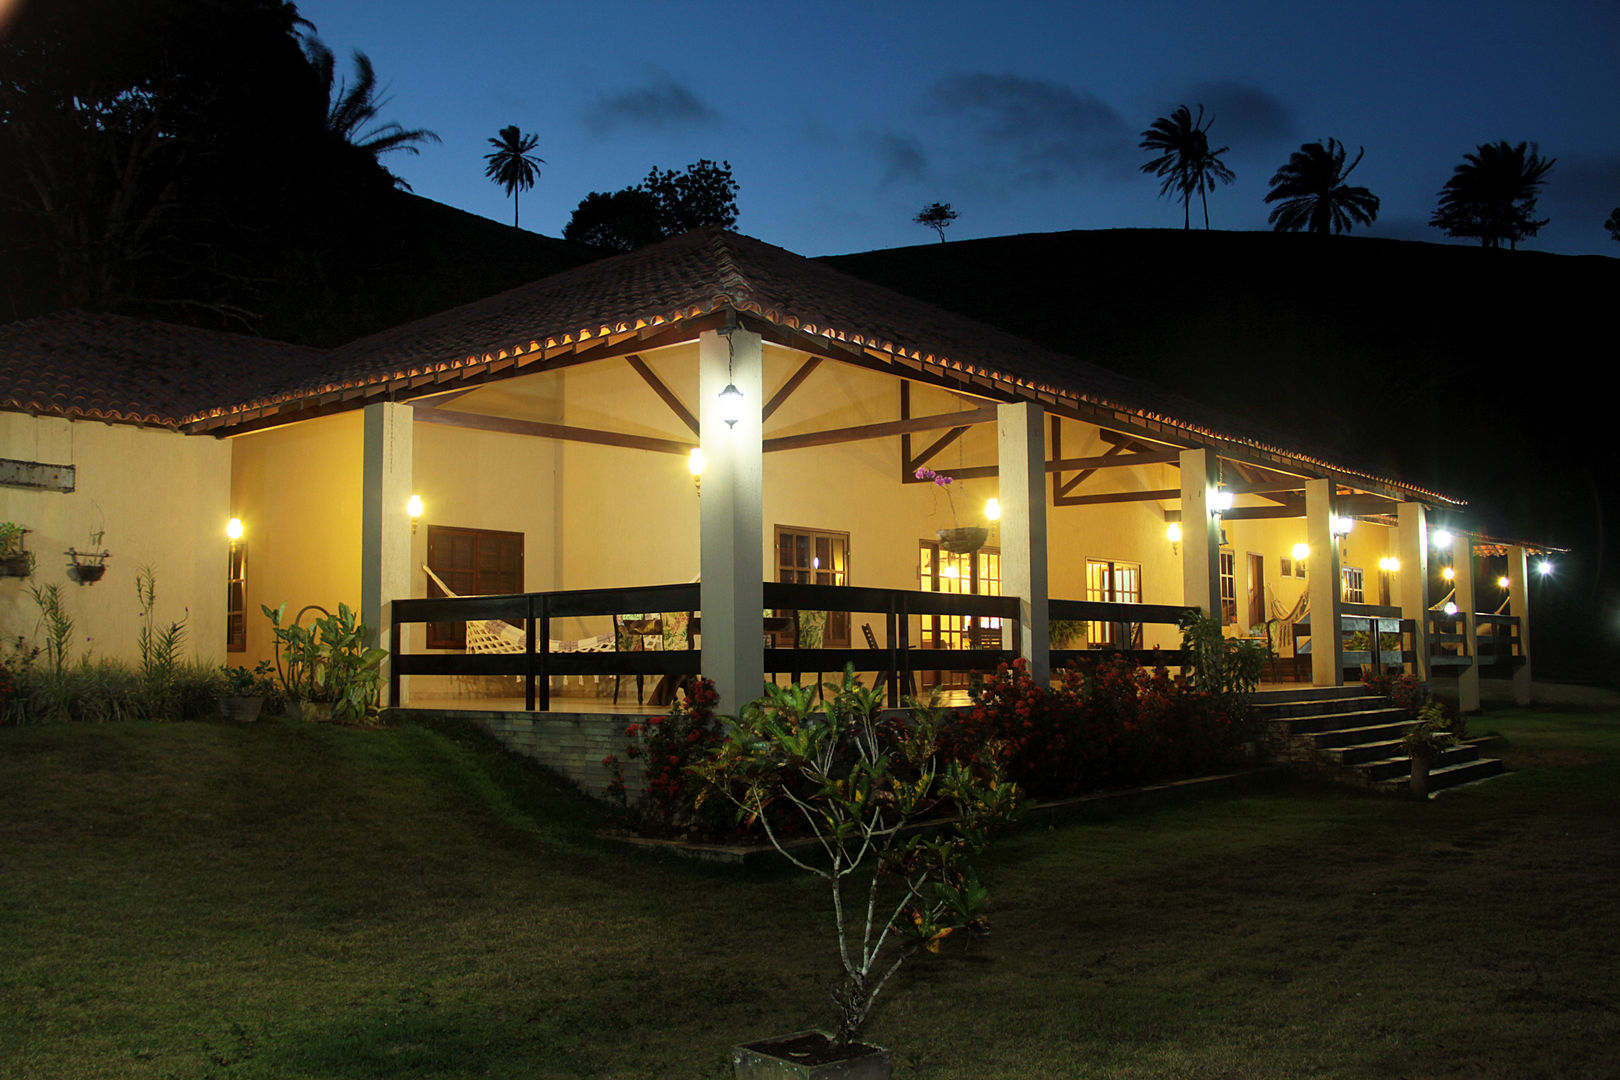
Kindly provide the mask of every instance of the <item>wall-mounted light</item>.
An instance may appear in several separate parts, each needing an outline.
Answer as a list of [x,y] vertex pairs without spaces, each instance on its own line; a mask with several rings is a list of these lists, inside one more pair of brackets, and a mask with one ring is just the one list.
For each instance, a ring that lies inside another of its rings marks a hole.
[[729,382],[719,395],[720,411],[721,417],[729,427],[734,428],[735,424],[742,418],[745,398],[741,390],[733,382]]
[[1330,532],[1336,536],[1346,536],[1354,529],[1354,519],[1346,516],[1335,516],[1330,519]]
[[1459,609],[1456,602],[1448,601],[1445,605],[1443,610],[1447,616],[1455,617],[1458,613]]
[[416,534],[418,522],[424,511],[424,504],[419,494],[412,494],[407,501],[406,511],[411,520],[413,536]]
[[1182,531],[1179,523],[1172,522],[1167,526],[1166,533],[1167,538],[1172,545],[1173,555],[1179,556],[1179,544],[1182,539]]
[[1435,548],[1446,548],[1450,547],[1453,541],[1453,534],[1448,530],[1444,529],[1440,529],[1435,531],[1432,537],[1432,543]]
[[988,521],[998,521],[1001,516],[1001,509],[998,498],[991,497],[987,500],[985,511],[985,516]]
[[1295,544],[1291,551],[1292,557],[1296,562],[1303,561],[1309,558],[1310,554],[1310,548],[1307,543],[1301,542]]
[[1397,573],[1400,569],[1400,562],[1398,558],[1393,556],[1386,556],[1379,559],[1379,566],[1380,570],[1386,573]]
[[1498,577],[1498,587],[1504,590],[1508,590],[1511,585],[1510,578],[1505,575]]
[[1454,581],[1456,574],[1455,569],[1450,566],[1446,566],[1441,571],[1442,579],[1448,582]]
[[229,519],[225,531],[228,538],[233,544],[241,539],[244,534],[244,529],[242,521],[238,518],[233,517]]
[[1544,577],[1550,575],[1553,571],[1553,566],[1550,560],[1543,559],[1538,564],[1537,568],[1539,573]]
[[688,454],[687,467],[698,493],[701,494],[701,476],[706,466],[706,459],[701,447],[693,447]]
[[1217,490],[1211,493],[1209,500],[1210,513],[1215,514],[1221,514],[1231,509],[1234,503],[1234,497],[1231,491]]

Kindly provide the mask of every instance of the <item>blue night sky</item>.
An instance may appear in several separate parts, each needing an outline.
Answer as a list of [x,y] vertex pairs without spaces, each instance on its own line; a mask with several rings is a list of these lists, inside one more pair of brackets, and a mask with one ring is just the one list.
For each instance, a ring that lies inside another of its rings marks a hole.
[[512,201],[482,174],[488,138],[509,123],[538,134],[543,177],[521,201],[522,227],[556,237],[584,195],[634,185],[654,166],[679,169],[701,158],[729,160],[740,187],[738,230],[809,256],[931,242],[934,235],[910,220],[929,201],[951,202],[960,215],[951,239],[1073,229],[1181,226],[1181,206],[1158,196],[1158,180],[1141,173],[1140,131],[1182,103],[1214,115],[1211,137],[1238,178],[1209,199],[1212,228],[1266,230],[1268,178],[1298,144],[1331,136],[1367,154],[1352,177],[1384,200],[1371,236],[1444,241],[1426,222],[1451,169],[1482,141],[1530,141],[1558,161],[1542,191],[1538,215],[1552,220],[1527,249],[1620,256],[1602,221],[1620,201],[1620,8],[1613,0],[1517,2],[1222,3],[812,2],[790,5],[614,0],[562,5],[518,0],[299,0],[298,7],[348,71],[352,49],[368,52],[393,99],[383,118],[437,131],[444,143],[382,160],[422,196],[510,224]]

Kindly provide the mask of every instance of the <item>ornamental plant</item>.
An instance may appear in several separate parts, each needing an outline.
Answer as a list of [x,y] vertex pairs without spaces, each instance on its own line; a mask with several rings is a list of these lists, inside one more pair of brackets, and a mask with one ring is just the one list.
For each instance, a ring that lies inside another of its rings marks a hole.
[[[815,686],[765,686],[765,696],[745,706],[737,719],[724,721],[728,736],[711,758],[692,769],[708,786],[708,797],[731,803],[741,821],[758,822],[775,848],[796,867],[825,881],[831,890],[836,948],[845,977],[833,995],[838,1017],[835,1041],[841,1048],[856,1040],[883,988],[906,960],[922,949],[937,953],[947,938],[962,928],[988,933],[988,922],[980,911],[988,894],[966,861],[986,846],[993,828],[1016,819],[1023,809],[1021,788],[1004,778],[991,745],[969,758],[951,756],[941,744],[942,709],[909,700],[907,717],[881,718],[882,690],[862,686],[850,667],[826,709],[815,709]],[[799,820],[809,837],[797,845],[786,841],[769,813],[774,807]]]
[[956,513],[950,487],[954,482],[954,478],[948,475],[942,474],[926,467],[919,467],[914,473],[915,477],[920,480],[930,481],[945,493],[952,512],[953,526],[957,523]]
[[607,790],[609,798],[620,804],[628,826],[645,835],[714,839],[736,830],[729,807],[720,801],[701,799],[707,784],[690,770],[716,752],[724,736],[713,708],[719,697],[711,679],[699,678],[681,685],[678,699],[666,714],[627,725],[625,759],[641,764],[640,786],[633,800],[624,773],[625,762],[616,755],[606,755],[601,762],[612,774]]

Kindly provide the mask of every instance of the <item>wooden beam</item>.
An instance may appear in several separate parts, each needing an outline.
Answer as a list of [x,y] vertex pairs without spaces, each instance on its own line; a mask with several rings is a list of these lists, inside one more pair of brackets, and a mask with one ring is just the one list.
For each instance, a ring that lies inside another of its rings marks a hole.
[[1059,458],[1046,463],[1046,471],[1053,472],[1076,470],[1091,470],[1177,463],[1180,451],[1167,451],[1132,454],[1116,454],[1077,458]]
[[969,427],[957,427],[952,429],[920,453],[917,457],[906,462],[905,466],[908,473],[914,473],[916,469],[924,464],[951,443],[955,441],[968,431]]
[[996,406],[988,406],[983,408],[925,417],[884,422],[767,439],[764,443],[764,452],[798,449],[831,444],[888,437],[893,435],[990,422],[996,420]]
[[692,447],[691,443],[541,422],[437,409],[417,409],[414,419],[420,422],[569,441],[589,443],[687,456]]
[[762,413],[762,422],[769,420],[774,413],[798,388],[805,380],[823,361],[820,356],[810,356],[793,374],[787,381],[771,398],[765,406]]
[[1065,505],[1083,505],[1117,503],[1176,499],[1180,498],[1180,488],[1127,492],[1104,493],[1080,496],[1067,496]]
[[656,375],[639,355],[631,354],[626,357],[629,364],[688,428],[696,436],[700,436],[699,421],[684,405],[673,391]]

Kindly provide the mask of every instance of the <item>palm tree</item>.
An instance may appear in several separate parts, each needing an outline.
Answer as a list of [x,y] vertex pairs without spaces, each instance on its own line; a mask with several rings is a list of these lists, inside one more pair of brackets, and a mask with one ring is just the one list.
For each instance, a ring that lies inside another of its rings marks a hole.
[[1236,175],[1219,159],[1230,147],[1210,150],[1207,132],[1214,120],[1204,121],[1204,105],[1199,106],[1198,116],[1195,120],[1187,106],[1182,105],[1168,117],[1157,118],[1143,134],[1140,149],[1160,151],[1160,155],[1142,166],[1142,171],[1162,177],[1161,197],[1177,191],[1184,206],[1184,229],[1190,229],[1190,199],[1194,193],[1199,194],[1203,205],[1205,229],[1209,228],[1207,194],[1217,183],[1231,183]]
[[1518,239],[1533,236],[1550,219],[1533,219],[1539,187],[1557,159],[1542,159],[1534,145],[1523,142],[1514,147],[1505,141],[1479,145],[1454,172],[1440,192],[1437,209],[1429,224],[1455,237],[1478,237],[1483,247],[1498,248],[1504,238],[1515,251]]
[[1345,146],[1330,137],[1325,144],[1318,142],[1303,144],[1270,180],[1271,190],[1265,197],[1267,203],[1281,201],[1268,216],[1276,231],[1308,231],[1322,235],[1347,232],[1353,224],[1371,225],[1377,215],[1381,200],[1365,187],[1349,187],[1345,181],[1364,155],[1364,148],[1358,149],[1358,157],[1345,168]]
[[[393,99],[381,96],[373,65],[368,56],[359,50],[354,51],[355,74],[353,83],[336,81],[334,55],[324,43],[313,37],[305,41],[305,53],[318,79],[326,87],[328,102],[326,125],[328,132],[376,160],[382,154],[398,151],[419,154],[418,142],[442,142],[437,133],[424,129],[407,129],[397,122],[378,122],[378,114]],[[401,178],[388,173],[395,185],[408,191],[411,186]]]
[[503,186],[514,199],[514,228],[518,225],[518,194],[520,190],[532,188],[540,173],[537,165],[545,162],[531,153],[538,143],[538,134],[521,132],[517,125],[509,125],[500,130],[499,137],[487,140],[496,149],[487,155],[486,177]]

